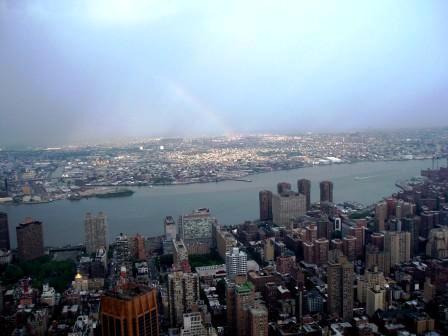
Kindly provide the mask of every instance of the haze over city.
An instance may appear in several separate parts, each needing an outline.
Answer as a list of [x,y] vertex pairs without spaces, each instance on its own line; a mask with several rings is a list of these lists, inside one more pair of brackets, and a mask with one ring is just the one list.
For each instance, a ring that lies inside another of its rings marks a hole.
[[240,1],[207,2],[203,1],[174,2],[168,1],[7,1],[0,1],[0,147],[22,145],[56,145],[142,136],[194,136],[265,132],[282,133],[353,130],[373,128],[444,126],[448,100],[446,93],[448,80],[447,3],[443,1],[300,2]]

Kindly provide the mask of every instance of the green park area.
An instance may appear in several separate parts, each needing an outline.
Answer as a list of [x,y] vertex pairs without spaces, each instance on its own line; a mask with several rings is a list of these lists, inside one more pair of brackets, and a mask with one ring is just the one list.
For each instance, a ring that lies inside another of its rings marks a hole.
[[29,277],[32,279],[32,286],[40,289],[42,288],[42,284],[47,282],[59,292],[63,292],[68,286],[74,278],[76,267],[74,262],[69,260],[59,261],[54,261],[48,256],[44,256],[33,260],[10,264],[1,269],[0,280],[5,287],[13,285],[22,278]]

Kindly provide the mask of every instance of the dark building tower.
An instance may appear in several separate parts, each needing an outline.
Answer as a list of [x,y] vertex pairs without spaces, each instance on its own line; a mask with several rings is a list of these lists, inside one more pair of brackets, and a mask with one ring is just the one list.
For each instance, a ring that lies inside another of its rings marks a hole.
[[306,199],[306,206],[307,212],[310,208],[311,204],[311,181],[307,179],[299,179],[297,183],[299,193],[305,195]]
[[291,184],[286,182],[279,182],[277,185],[277,193],[280,194],[282,194],[291,191]]
[[41,222],[28,219],[23,223],[19,224],[16,228],[18,254],[19,260],[31,260],[40,257],[44,255],[43,230]]
[[272,220],[272,192],[268,190],[263,190],[259,192],[259,202],[260,216],[260,220],[263,221]]
[[157,304],[157,294],[155,289],[144,286],[137,286],[120,289],[122,290],[107,292],[101,299],[101,310],[100,314],[101,321],[102,335],[128,335],[159,336]]
[[10,250],[9,227],[8,226],[8,217],[6,213],[0,212],[0,249],[9,250]]
[[330,181],[324,181],[320,182],[320,202],[333,202],[333,183]]
[[336,314],[344,320],[350,320],[353,316],[353,302],[354,298],[353,283],[354,275],[353,264],[347,260],[345,256],[340,256],[337,261],[333,260],[328,262],[327,276],[328,290],[328,310],[329,314]]

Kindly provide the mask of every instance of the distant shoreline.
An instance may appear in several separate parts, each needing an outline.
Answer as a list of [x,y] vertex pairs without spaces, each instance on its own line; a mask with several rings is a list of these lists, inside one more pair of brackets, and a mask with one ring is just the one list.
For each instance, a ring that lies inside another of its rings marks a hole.
[[[252,181],[246,178],[253,176],[284,171],[298,170],[304,168],[313,168],[326,167],[334,165],[352,165],[360,163],[370,163],[393,162],[401,162],[418,161],[431,160],[431,158],[418,158],[414,159],[401,159],[379,160],[362,160],[351,162],[334,163],[314,165],[306,165],[299,167],[278,169],[274,169],[270,171],[250,173],[233,178],[226,178],[218,179],[215,181],[211,180],[207,181],[179,182],[175,183],[159,183],[144,185],[121,185],[117,187],[141,189],[139,188],[164,187],[169,187],[184,186],[198,184],[216,183],[232,181],[246,183],[251,183]],[[49,203],[50,201],[44,201],[46,202],[24,203],[16,203],[10,202],[0,203],[0,206],[23,206],[45,204]],[[66,200],[69,201],[76,202],[76,200],[71,200],[67,197],[62,199],[55,199],[51,201],[53,203]],[[110,184],[112,185],[92,185],[92,187],[116,187],[118,186]],[[428,167],[429,170],[431,167]]]

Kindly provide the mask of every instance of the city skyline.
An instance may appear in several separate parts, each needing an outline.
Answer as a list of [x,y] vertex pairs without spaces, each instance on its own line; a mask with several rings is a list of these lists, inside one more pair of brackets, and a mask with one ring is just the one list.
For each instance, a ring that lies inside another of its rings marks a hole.
[[201,136],[258,133],[285,133],[426,126],[439,126],[448,105],[444,92],[448,83],[447,48],[444,42],[448,26],[444,20],[447,4],[438,0],[425,3],[397,1],[393,2],[379,1],[362,4],[351,1],[342,4],[285,2],[281,6],[272,2],[257,4],[250,1],[209,4],[202,2],[176,3],[114,0],[93,2],[87,1],[57,3],[48,1],[1,2],[0,13],[2,25],[0,63],[2,91],[0,95],[0,147],[34,144],[49,146],[147,136]]

